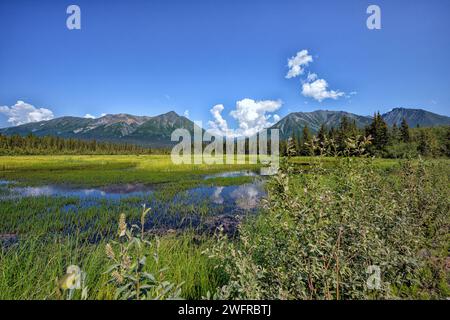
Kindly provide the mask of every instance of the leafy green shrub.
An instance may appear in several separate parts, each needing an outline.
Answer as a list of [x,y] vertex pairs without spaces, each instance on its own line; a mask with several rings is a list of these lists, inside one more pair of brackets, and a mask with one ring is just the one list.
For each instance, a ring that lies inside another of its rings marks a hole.
[[386,147],[386,151],[385,152],[384,157],[389,158],[401,159],[410,158],[417,158],[419,154],[417,150],[417,144],[415,143],[405,143],[399,142],[399,143],[391,145]]
[[[216,296],[224,298],[269,299],[378,299],[401,298],[438,298],[448,296],[448,273],[445,268],[445,260],[448,254],[449,208],[448,168],[420,160],[417,164],[405,160],[396,174],[387,174],[373,165],[371,157],[362,159],[347,156],[339,159],[335,168],[325,170],[320,159],[316,167],[305,172],[293,172],[289,166],[285,167],[268,183],[268,196],[265,202],[265,212],[255,220],[241,226],[241,236],[238,242],[230,243],[221,238],[216,246],[209,251],[210,256],[220,258],[220,266],[229,276],[229,283],[217,291]],[[370,286],[372,270],[380,270],[380,280],[375,287]],[[359,149],[364,148],[366,144],[348,142],[348,148]],[[347,154],[357,154],[359,150],[349,150]]]

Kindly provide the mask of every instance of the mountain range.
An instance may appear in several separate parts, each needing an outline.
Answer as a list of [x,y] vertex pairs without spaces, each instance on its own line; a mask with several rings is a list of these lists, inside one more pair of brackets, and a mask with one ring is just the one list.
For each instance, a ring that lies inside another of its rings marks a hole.
[[[316,133],[323,123],[327,128],[338,127],[341,119],[345,116],[351,121],[355,121],[357,127],[363,128],[371,123],[373,118],[372,116],[363,116],[341,111],[318,110],[311,112],[294,112],[289,114],[270,128],[276,129],[280,129],[280,137],[286,139],[291,136],[294,131],[298,132],[299,128],[303,128],[306,124],[312,133]],[[444,126],[450,125],[450,117],[437,114],[421,109],[395,108],[388,112],[381,115],[389,127],[395,124],[399,126],[404,117],[410,127],[414,127],[419,126],[423,127]]]
[[25,124],[17,126],[0,129],[0,134],[9,135],[19,134],[20,135],[26,135],[31,133],[38,136],[56,136],[66,138],[73,138],[87,140],[107,141],[111,142],[137,144],[150,147],[163,147],[171,145],[171,133],[178,128],[185,128],[193,135],[194,123],[185,117],[172,111],[167,113],[153,117],[145,116],[138,116],[127,114],[109,114],[96,119],[67,116],[45,121],[35,122]]
[[[38,136],[46,136],[50,135],[68,138],[138,144],[143,146],[156,147],[166,147],[172,145],[171,134],[176,128],[186,128],[192,135],[195,124],[187,118],[172,111],[161,115],[152,117],[146,116],[137,116],[126,114],[109,114],[95,119],[67,116],[45,121],[36,122],[0,129],[0,134],[9,135],[27,135],[31,133]],[[280,129],[280,138],[285,139],[306,125],[315,134],[323,123],[329,128],[338,126],[343,116],[355,121],[358,127],[364,127],[371,123],[373,117],[358,115],[342,111],[317,110],[312,112],[295,112],[289,114],[270,128]],[[446,125],[450,125],[450,117],[440,115],[419,109],[396,108],[382,115],[388,125],[399,124],[405,118],[410,127],[426,127]]]

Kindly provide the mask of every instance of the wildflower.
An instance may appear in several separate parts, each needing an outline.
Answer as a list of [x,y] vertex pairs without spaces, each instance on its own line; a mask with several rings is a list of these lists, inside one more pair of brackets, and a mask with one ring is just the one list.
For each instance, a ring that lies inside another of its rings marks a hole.
[[131,267],[131,262],[132,264],[130,256],[126,255],[123,259],[122,263],[122,267],[127,270],[128,269]]
[[119,237],[125,236],[126,234],[126,227],[127,229],[126,221],[126,217],[124,213],[123,212],[120,216],[119,221]]
[[117,271],[115,269],[111,274],[111,275],[119,284],[123,282],[124,280],[123,276]]
[[115,260],[115,255],[113,250],[110,244],[108,244],[110,243],[106,244],[105,250],[106,254],[110,259]]
[[81,271],[79,267],[74,265],[72,265],[67,268],[67,271],[65,275],[59,280],[58,284],[60,288],[64,290],[77,288],[80,286],[81,276]]

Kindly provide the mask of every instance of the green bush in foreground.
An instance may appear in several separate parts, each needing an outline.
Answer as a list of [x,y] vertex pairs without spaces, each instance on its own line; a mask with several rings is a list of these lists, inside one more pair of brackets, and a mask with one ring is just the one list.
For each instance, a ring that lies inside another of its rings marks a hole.
[[[269,184],[265,212],[253,221],[242,226],[240,240],[234,243],[221,239],[209,254],[222,260],[220,266],[230,277],[229,283],[216,292],[216,296],[224,298],[269,299],[345,299],[444,298],[449,296],[449,274],[445,267],[449,246],[449,183],[448,170],[445,166],[420,160],[417,164],[407,161],[402,162],[401,167],[395,174],[388,175],[373,166],[370,157],[361,162],[351,157],[340,158],[335,168],[325,170],[320,159],[313,171],[292,173],[290,167],[285,167]],[[364,147],[350,141],[349,145],[360,149]]]

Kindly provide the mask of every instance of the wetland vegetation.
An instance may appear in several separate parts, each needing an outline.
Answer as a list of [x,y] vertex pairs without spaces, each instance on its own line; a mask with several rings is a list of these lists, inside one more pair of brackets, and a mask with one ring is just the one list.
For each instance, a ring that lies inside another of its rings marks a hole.
[[[449,160],[394,160],[350,157],[285,157],[280,174],[270,178],[258,177],[259,165],[173,165],[168,155],[98,155],[76,156],[0,156],[0,299],[59,299],[68,297],[59,284],[69,265],[79,266],[84,273],[83,290],[74,290],[71,299],[163,298],[180,297],[190,299],[213,298],[339,299],[362,298],[448,298]],[[381,287],[375,291],[366,289],[367,266],[380,265],[382,278]],[[128,233],[119,234],[124,222]],[[143,215],[143,205],[151,209]],[[123,255],[124,245],[129,251]]]
[[264,193],[261,180],[258,176],[259,165],[236,165],[228,166],[188,165],[176,166],[172,164],[169,156],[150,155],[140,156],[123,155],[119,156],[31,156],[1,157],[0,212],[1,270],[0,285],[1,299],[56,299],[55,280],[63,275],[68,265],[79,265],[87,275],[86,284],[89,288],[89,298],[113,298],[114,294],[102,269],[107,261],[104,248],[107,242],[116,236],[118,217],[125,212],[130,225],[139,221],[143,203],[151,208],[144,223],[149,238],[160,237],[159,253],[160,263],[166,265],[171,271],[166,276],[175,283],[184,282],[182,293],[184,298],[201,298],[224,281],[224,276],[213,269],[213,262],[202,253],[212,240],[211,233],[225,221],[233,234],[239,221],[237,217],[256,212],[259,199]]

